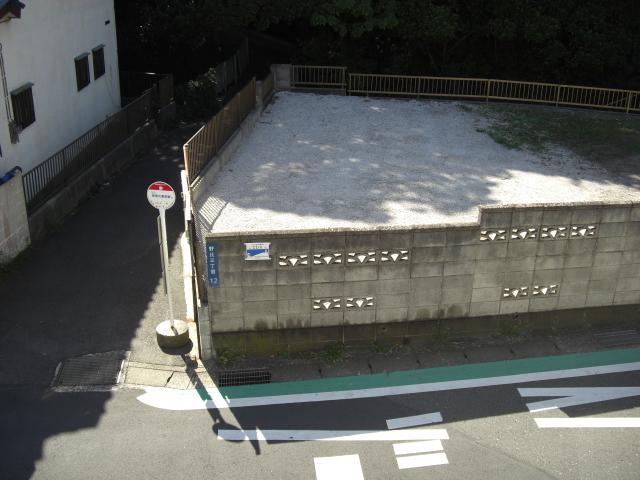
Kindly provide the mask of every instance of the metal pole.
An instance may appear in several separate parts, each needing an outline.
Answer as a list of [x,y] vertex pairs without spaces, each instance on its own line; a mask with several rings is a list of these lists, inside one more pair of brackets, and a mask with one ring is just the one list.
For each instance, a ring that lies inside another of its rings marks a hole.
[[162,248],[164,263],[164,270],[169,308],[170,323],[172,329],[174,325],[174,314],[171,293],[169,270],[169,264],[168,251],[166,229],[165,209],[160,209],[160,219],[162,239]]
[[160,252],[160,256],[162,271],[163,289],[165,296],[167,293],[166,273],[165,270],[164,252],[163,243],[163,238],[161,222],[160,215],[157,218],[157,229]]

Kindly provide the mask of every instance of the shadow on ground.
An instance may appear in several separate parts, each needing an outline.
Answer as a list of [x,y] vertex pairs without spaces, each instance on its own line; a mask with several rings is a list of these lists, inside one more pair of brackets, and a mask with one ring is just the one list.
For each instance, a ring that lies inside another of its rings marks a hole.
[[[60,361],[66,358],[84,354],[116,350],[131,350],[137,361],[152,361],[165,356],[156,345],[153,329],[166,315],[166,299],[160,290],[161,272],[156,222],[157,211],[146,201],[146,187],[155,180],[168,181],[179,194],[183,142],[194,132],[194,125],[186,125],[162,134],[151,151],[138,159],[108,183],[97,187],[94,194],[60,225],[59,230],[28,250],[18,263],[0,276],[0,385],[3,390],[3,414],[9,416],[19,406],[10,402],[28,403],[39,409],[56,410],[61,397],[46,390]],[[3,467],[5,478],[29,478],[41,454],[43,442],[51,435],[97,426],[111,393],[83,396],[82,411],[68,416],[62,411],[50,423],[33,430],[26,443],[15,444],[21,450],[12,456],[11,442],[5,443]],[[179,195],[175,206],[167,212],[169,252],[177,247],[183,223]],[[174,305],[178,316],[184,317],[184,299],[179,285],[174,290]],[[171,266],[171,273],[179,278],[181,274],[180,254]]]

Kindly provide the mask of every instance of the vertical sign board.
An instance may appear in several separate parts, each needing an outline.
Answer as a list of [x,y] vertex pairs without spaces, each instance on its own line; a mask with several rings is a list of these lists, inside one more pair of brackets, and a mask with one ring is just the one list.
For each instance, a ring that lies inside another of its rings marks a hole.
[[209,287],[219,287],[220,282],[219,277],[218,261],[217,252],[217,244],[212,242],[206,244],[207,267],[208,283]]

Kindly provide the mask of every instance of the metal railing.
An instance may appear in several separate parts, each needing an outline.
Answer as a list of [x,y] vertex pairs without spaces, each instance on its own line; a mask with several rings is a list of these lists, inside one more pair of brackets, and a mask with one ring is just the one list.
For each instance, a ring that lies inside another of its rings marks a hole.
[[346,67],[328,66],[291,65],[291,71],[290,75],[292,87],[315,88],[336,88],[343,89],[347,87],[346,76]]
[[62,188],[71,178],[92,165],[123,141],[152,116],[152,92],[149,88],[142,96],[108,118],[23,175],[23,184],[28,213],[31,213]]
[[368,74],[349,73],[349,83],[347,91],[350,94],[363,94],[423,97],[473,98],[479,99],[529,102],[550,104],[558,106],[576,106],[617,110],[628,112],[640,111],[640,92],[628,90],[519,81],[486,79]]
[[528,102],[549,104],[559,106],[575,106],[615,110],[627,112],[640,112],[640,91],[534,82],[488,79],[378,74],[348,73],[346,67],[305,65],[291,65],[291,86],[295,88],[343,88],[347,94],[404,96],[417,98],[426,97],[469,98],[475,99]]
[[251,78],[247,85],[234,95],[216,115],[212,118],[192,137],[186,142],[183,148],[185,163],[185,168],[187,172],[189,183],[192,184],[197,177],[215,155],[233,134],[244,119],[255,108],[256,96],[255,78]]

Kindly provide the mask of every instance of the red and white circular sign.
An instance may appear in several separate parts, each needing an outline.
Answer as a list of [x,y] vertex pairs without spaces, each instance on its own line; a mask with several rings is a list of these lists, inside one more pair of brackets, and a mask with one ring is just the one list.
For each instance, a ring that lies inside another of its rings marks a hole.
[[165,210],[170,208],[174,205],[176,196],[175,192],[171,186],[164,182],[158,181],[151,184],[147,189],[147,199],[152,206],[158,209]]

